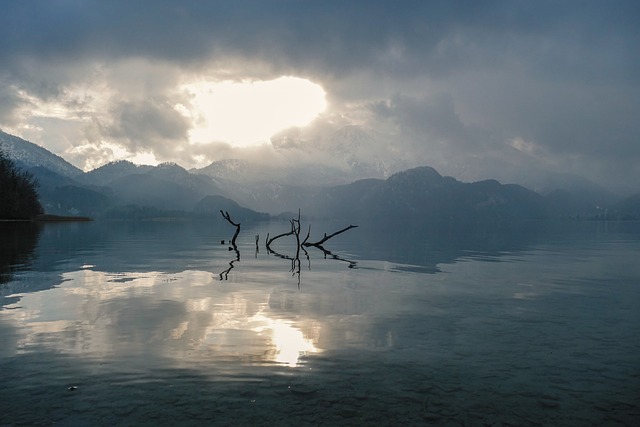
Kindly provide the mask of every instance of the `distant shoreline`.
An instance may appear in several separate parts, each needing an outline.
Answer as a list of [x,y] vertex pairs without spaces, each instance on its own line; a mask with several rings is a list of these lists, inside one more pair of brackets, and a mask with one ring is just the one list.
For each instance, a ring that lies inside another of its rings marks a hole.
[[33,220],[35,222],[84,222],[93,221],[93,219],[88,217],[78,216],[63,216],[46,214],[36,216]]
[[0,219],[0,223],[25,222],[86,222],[93,221],[93,219],[89,217],[77,216],[63,216],[47,214],[39,215],[32,219]]

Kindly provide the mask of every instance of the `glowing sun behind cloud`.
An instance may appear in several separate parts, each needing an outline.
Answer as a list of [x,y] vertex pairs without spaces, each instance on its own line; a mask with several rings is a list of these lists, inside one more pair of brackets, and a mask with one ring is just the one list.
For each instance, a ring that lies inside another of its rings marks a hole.
[[286,128],[307,125],[321,113],[326,107],[325,91],[317,84],[305,79],[293,77],[281,77],[271,81],[235,82],[230,81],[216,82],[202,81],[183,85],[183,89],[190,95],[190,106],[179,104],[175,108],[193,121],[193,127],[188,134],[191,143],[227,142],[235,146],[249,146],[267,142],[272,135]]

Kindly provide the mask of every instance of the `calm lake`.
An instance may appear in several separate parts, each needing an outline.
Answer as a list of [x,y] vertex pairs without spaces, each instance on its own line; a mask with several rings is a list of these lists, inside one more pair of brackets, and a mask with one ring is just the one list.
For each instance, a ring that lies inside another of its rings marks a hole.
[[[236,251],[227,244],[235,229],[219,217],[208,222],[104,222],[34,225],[0,222],[0,425],[397,425],[533,426],[640,425],[640,223],[579,222],[510,224],[499,226],[461,226],[454,224],[362,224],[327,241],[323,250],[311,247],[295,261],[295,238],[276,239],[269,254],[264,239],[290,230],[288,221],[242,225]],[[349,224],[311,221],[311,241]],[[302,219],[302,235],[306,235],[309,222]]]

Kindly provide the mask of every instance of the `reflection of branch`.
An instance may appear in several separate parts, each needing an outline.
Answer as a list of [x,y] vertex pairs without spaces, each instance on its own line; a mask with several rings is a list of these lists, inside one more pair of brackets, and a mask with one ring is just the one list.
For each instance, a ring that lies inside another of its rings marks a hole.
[[279,238],[295,234],[292,226],[292,230],[288,232],[280,234],[272,238],[269,238],[269,234],[267,234],[266,247],[269,253],[270,252],[274,252],[271,248],[271,243],[275,240]]
[[306,258],[308,262],[308,269],[311,270],[311,261],[309,255],[309,254],[304,247],[303,248],[301,244],[301,248],[304,253]]
[[326,260],[327,256],[329,256],[333,259],[341,261],[346,262],[349,264],[348,268],[356,268],[357,266],[357,262],[346,259],[334,254],[330,251],[325,249],[323,246],[319,245],[312,245],[315,247],[319,249],[324,253],[324,257]]
[[230,261],[229,264],[230,267],[219,274],[220,280],[228,280],[228,275],[230,271],[234,268],[234,264],[236,261],[240,261],[240,253],[237,247],[234,242],[233,247],[229,247],[229,251],[234,250],[236,254],[236,258],[235,259]]
[[220,280],[228,280],[228,275],[230,271],[234,268],[234,262],[238,261],[240,260],[240,256],[239,251],[236,250],[237,258],[233,260],[230,261],[229,264],[230,267],[219,274]]
[[[273,254],[282,258],[291,260],[291,269],[292,275],[297,275],[298,281],[298,288],[300,288],[300,250],[301,246],[300,241],[300,210],[297,219],[290,219],[291,231],[276,236],[270,239],[267,234],[266,244],[267,252]],[[288,236],[293,234],[296,238],[296,252],[295,257],[292,257],[280,254],[273,250],[270,245],[275,240],[282,237]]]
[[220,280],[227,280],[229,272],[234,268],[234,262],[240,261],[240,253],[238,248],[236,242],[237,237],[240,231],[241,225],[240,223],[235,223],[231,218],[228,212],[220,210],[221,213],[224,219],[226,219],[228,222],[236,227],[236,230],[232,239],[231,242],[232,247],[229,247],[229,251],[234,250],[236,254],[236,259],[230,261],[229,263],[230,267],[219,274]]
[[309,224],[308,231],[308,232],[303,242],[302,241],[302,246],[307,246],[307,242],[310,236],[311,224]]
[[259,250],[259,234],[255,236],[255,258],[259,257],[258,256]]
[[297,275],[298,283],[298,288],[300,288],[300,264],[299,253],[295,258],[290,256],[279,253],[269,248],[269,253],[283,259],[290,260],[291,262],[291,269],[289,270],[294,276]]
[[[269,252],[273,252],[270,245],[274,241],[279,238],[291,235],[295,235],[297,240],[298,248],[300,245],[299,239],[300,227],[300,210],[297,219],[291,219],[290,222],[291,226],[291,230],[288,232],[280,234],[270,239],[268,234],[267,236],[266,243],[266,247]],[[299,249],[298,252],[299,254]]]
[[[270,238],[268,233],[266,239],[266,245],[267,253],[273,254],[281,258],[286,259],[291,261],[291,267],[290,272],[298,277],[298,288],[300,288],[300,272],[301,268],[300,253],[302,249],[308,261],[308,268],[311,269],[311,263],[309,255],[304,247],[316,247],[324,253],[325,259],[329,256],[334,259],[349,263],[349,268],[355,268],[358,263],[345,259],[333,254],[322,247],[322,244],[332,238],[353,228],[358,227],[355,225],[350,225],[332,234],[328,235],[325,233],[323,238],[316,242],[309,242],[311,227],[309,224],[307,235],[301,243],[300,236],[301,227],[300,220],[300,209],[297,216],[299,217],[290,220],[291,227],[290,231],[280,234]],[[296,251],[295,256],[291,256],[283,255],[275,251],[271,248],[271,244],[276,240],[283,237],[294,235],[296,239]]]
[[[328,240],[335,236],[354,228],[359,227],[355,225],[349,225],[349,226],[334,233],[330,235],[328,235],[325,233],[323,238],[317,242],[307,242],[309,235],[307,235],[307,237],[303,243],[303,245],[308,247],[310,246],[314,246],[318,247],[320,246]],[[310,233],[310,229],[309,227],[309,231]]]

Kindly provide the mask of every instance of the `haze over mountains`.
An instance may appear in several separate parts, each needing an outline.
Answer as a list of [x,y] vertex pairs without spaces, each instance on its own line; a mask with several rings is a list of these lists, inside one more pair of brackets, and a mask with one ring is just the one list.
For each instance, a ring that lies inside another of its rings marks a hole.
[[[283,212],[301,212],[310,216],[356,220],[374,218],[403,219],[462,220],[466,221],[557,218],[562,217],[607,218],[640,218],[640,195],[622,198],[585,179],[570,175],[546,176],[535,191],[516,184],[502,184],[495,180],[465,183],[451,177],[444,177],[433,168],[424,166],[401,170],[409,161],[401,157],[367,156],[366,143],[371,139],[358,128],[352,126],[344,128],[331,147],[324,146],[317,152],[328,153],[342,162],[316,162],[302,161],[296,164],[263,164],[237,159],[228,159],[212,163],[207,167],[188,171],[176,164],[166,163],[155,166],[140,166],[127,161],[112,162],[85,173],[60,157],[35,144],[0,131],[0,149],[20,167],[32,173],[38,180],[41,201],[47,213],[55,214],[118,218],[140,218],[175,215],[205,216],[218,214],[219,209],[228,210],[239,220],[266,218]],[[346,137],[353,144],[343,144]]]

